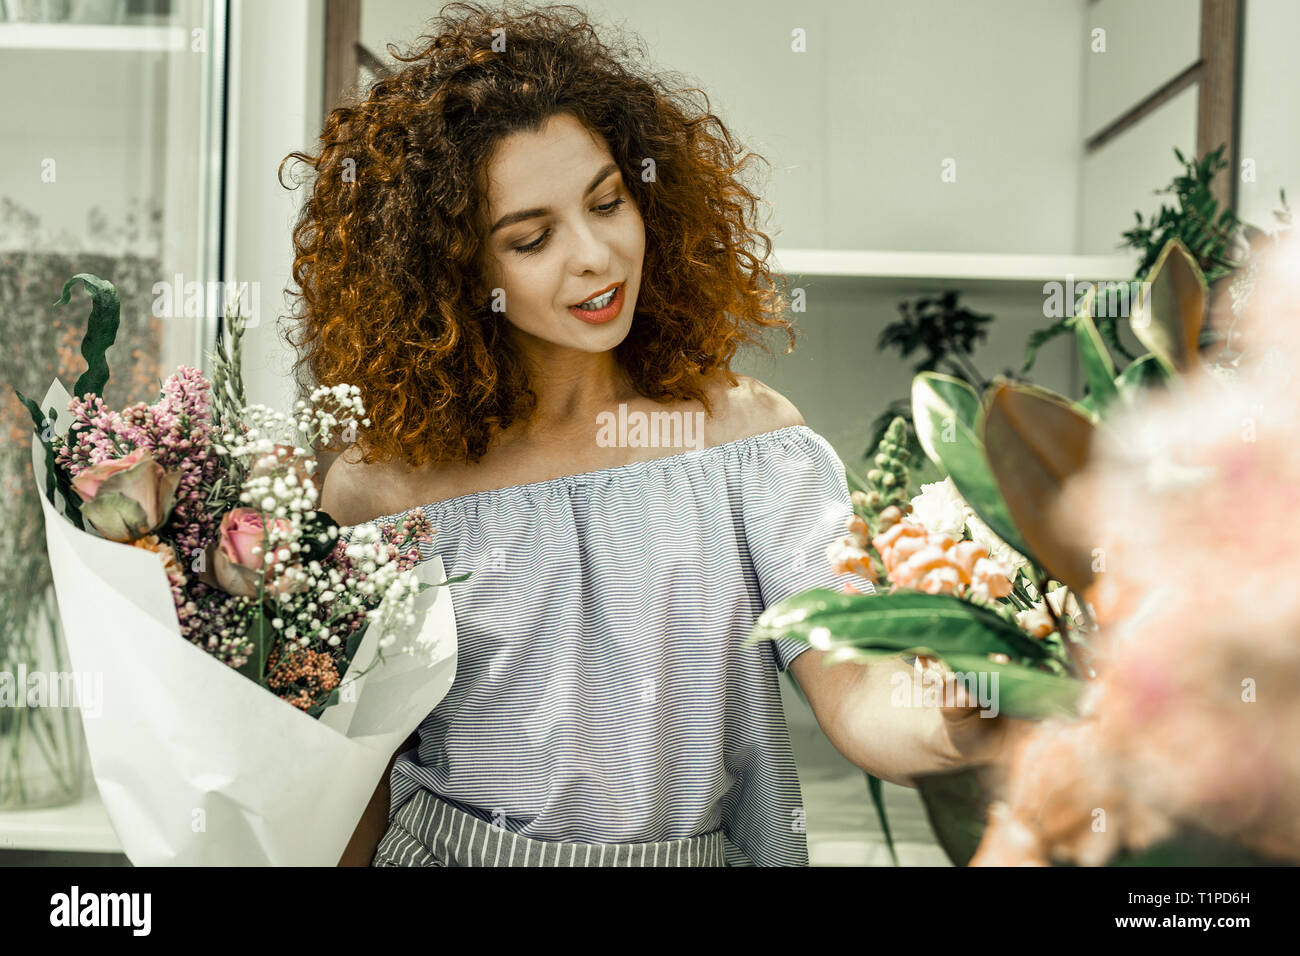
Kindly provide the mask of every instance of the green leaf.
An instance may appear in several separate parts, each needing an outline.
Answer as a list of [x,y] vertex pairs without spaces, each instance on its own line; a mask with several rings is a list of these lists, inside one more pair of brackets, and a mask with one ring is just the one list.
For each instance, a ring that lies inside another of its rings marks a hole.
[[1073,409],[1068,399],[1040,387],[999,383],[991,390],[980,432],[987,449],[987,459],[1015,525],[1032,550],[1035,560],[1055,578],[1084,594],[1092,579],[1091,554],[1085,544],[1059,531],[1053,510],[1068,479],[1086,467],[1096,431],[1091,419]]
[[1135,336],[1173,373],[1193,370],[1201,365],[1197,345],[1209,295],[1207,282],[1193,255],[1181,241],[1172,238],[1164,247],[1139,295],[1139,301],[1129,321]]
[[875,652],[878,657],[915,653],[942,658],[949,654],[1001,654],[1038,661],[1050,655],[1044,645],[992,611],[949,595],[931,595],[907,590],[883,594],[849,595],[826,589],[814,589],[786,599],[764,610],[744,643],[772,639],[791,638],[812,644],[811,632],[825,630],[817,645],[842,646]]
[[[817,648],[831,650],[835,660],[854,660],[862,663],[902,655],[923,655],[940,659],[956,672],[989,675],[981,692],[996,693],[995,705],[1000,714],[1023,719],[1073,715],[1084,686],[1081,681],[1045,672],[1014,660],[1042,661],[1051,654],[1047,646],[993,612],[950,595],[930,595],[910,591],[865,595],[849,595],[825,589],[815,589],[778,602],[763,613],[744,643],[786,638],[812,643],[812,633],[818,632]],[[988,658],[994,652],[1014,659],[1002,664]]]
[[92,308],[80,350],[87,363],[87,370],[76,381],[73,397],[82,398],[88,394],[103,395],[103,389],[109,378],[109,370],[105,353],[115,340],[120,321],[120,304],[116,290],[111,283],[92,274],[82,273],[65,282],[60,298],[53,304],[60,305],[69,303],[72,286],[81,280],[92,296]]
[[874,807],[894,866],[900,866],[891,829],[888,822],[883,792],[882,781],[873,775],[864,772]]
[[1163,387],[1174,380],[1165,365],[1154,355],[1149,353],[1140,357],[1124,369],[1116,380],[1117,389],[1123,401],[1131,406],[1143,390],[1155,387]]
[[272,616],[265,605],[251,607],[253,614],[249,621],[249,628],[245,636],[251,647],[248,660],[237,672],[265,687],[265,676],[263,672],[276,634],[270,623]]
[[1022,374],[1028,372],[1036,358],[1037,353],[1043,345],[1062,334],[1068,331],[1072,323],[1072,316],[1066,315],[1055,322],[1048,328],[1035,330],[1027,340],[1025,361],[1021,370]]
[[1006,771],[993,765],[980,765],[949,771],[916,775],[912,778],[938,843],[955,867],[968,866],[983,838],[990,804],[999,797],[1005,786]]
[[310,706],[306,712],[310,716],[317,719],[326,709],[338,703],[340,696],[339,688],[335,687],[326,699]]
[[44,492],[47,499],[57,511],[57,501],[54,493],[56,486],[64,499],[64,513],[77,528],[84,531],[85,527],[79,508],[80,496],[75,493],[64,471],[56,463],[53,442],[45,437],[46,425],[57,421],[57,411],[52,405],[48,412],[48,418],[42,415],[39,407],[35,401],[24,396],[18,389],[13,388],[20,402],[27,408],[34,424],[36,439],[43,445],[46,471],[45,488]]
[[[989,673],[988,692],[995,693],[998,715],[1019,719],[1042,719],[1054,717],[1074,717],[1078,715],[1078,707],[1086,685],[1082,680],[1052,674],[1013,662],[998,663],[976,655],[950,654],[941,658],[953,671],[964,673]],[[997,675],[996,692],[992,686],[993,674]]]
[[1032,560],[1033,555],[1015,525],[992,472],[976,427],[980,412],[980,400],[971,387],[958,379],[936,373],[921,373],[914,378],[912,393],[914,426],[919,440],[927,455],[949,475],[961,496],[991,530],[1012,549]]
[[1096,422],[1101,418],[1095,408],[1095,396],[1090,394],[1079,400],[1073,403],[1073,407],[1082,415],[1088,417],[1091,421]]
[[348,637],[345,647],[345,659],[350,665],[370,625],[368,620]]
[[1115,383],[1116,369],[1092,319],[1092,313],[1095,304],[1097,289],[1094,285],[1089,291],[1075,323],[1075,329],[1082,363],[1088,385],[1093,410],[1099,415],[1104,416],[1109,408],[1118,398],[1118,391]]

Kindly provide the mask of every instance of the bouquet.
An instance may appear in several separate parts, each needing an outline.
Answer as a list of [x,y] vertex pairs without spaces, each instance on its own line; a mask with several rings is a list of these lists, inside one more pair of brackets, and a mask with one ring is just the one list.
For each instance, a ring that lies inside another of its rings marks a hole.
[[[1300,239],[1283,236],[1233,283],[1229,332],[1213,364],[1186,348],[1177,387],[1154,392],[1114,419],[1084,469],[1071,477],[1048,518],[1061,537],[1089,540],[1107,561],[1083,595],[1096,609],[1105,651],[1079,719],[1046,721],[1025,738],[1009,763],[1008,787],[993,807],[973,865],[1295,865],[1300,859],[1300,597],[1295,585],[1300,565],[1294,542],[1300,479],[1300,382],[1293,363],[1300,346]],[[1190,346],[1204,312],[1197,284],[1186,282],[1176,299]]]
[[72,286],[82,281],[94,302],[81,350],[88,366],[70,396],[56,380],[40,405],[19,394],[37,429],[32,462],[42,498],[53,578],[74,674],[103,675],[103,699],[94,716],[82,713],[94,776],[124,850],[134,864],[336,864],[392,753],[446,693],[455,672],[455,629],[449,594],[440,559],[420,562],[434,532],[420,512],[390,527],[342,528],[317,506],[320,491],[311,446],[368,424],[355,387],[322,388],[297,404],[293,418],[245,401],[240,366],[241,317],[227,314],[231,348],[217,346],[212,383],[196,369],[181,367],[163,383],[157,402],[110,410],[100,395],[109,373],[105,355],[117,332],[119,305],[112,283],[85,273],[68,280],[57,304],[67,304]]

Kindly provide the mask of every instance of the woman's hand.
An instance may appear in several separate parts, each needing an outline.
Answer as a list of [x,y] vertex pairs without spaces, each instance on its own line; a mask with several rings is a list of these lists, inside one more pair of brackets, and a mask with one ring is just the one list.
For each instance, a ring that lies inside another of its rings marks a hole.
[[[944,682],[941,711],[942,716],[939,747],[954,767],[991,763],[1007,763],[1024,737],[1033,731],[1036,721],[1010,718],[1000,714],[990,717],[978,701],[970,701],[964,682],[954,682],[948,674]],[[937,665],[933,659],[921,657],[918,661],[924,671]]]

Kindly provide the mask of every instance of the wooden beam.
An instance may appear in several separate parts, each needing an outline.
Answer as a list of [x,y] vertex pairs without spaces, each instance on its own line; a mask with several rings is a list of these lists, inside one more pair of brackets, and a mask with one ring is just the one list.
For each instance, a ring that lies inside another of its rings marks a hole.
[[364,68],[377,77],[383,78],[393,75],[392,71],[367,48],[362,43],[357,43],[354,48],[360,67]]
[[1221,145],[1225,146],[1223,156],[1228,164],[1211,185],[1211,190],[1223,207],[1235,209],[1239,178],[1237,154],[1238,99],[1242,5],[1239,0],[1201,0],[1201,59],[1203,66],[1198,97],[1197,152],[1199,158]]
[[1182,71],[1085,141],[1085,151],[1093,152],[1153,112],[1166,102],[1200,79],[1204,64],[1199,60]]
[[342,101],[344,94],[355,89],[359,81],[357,48],[359,37],[361,0],[326,0],[326,42],[324,72],[324,108],[326,117]]

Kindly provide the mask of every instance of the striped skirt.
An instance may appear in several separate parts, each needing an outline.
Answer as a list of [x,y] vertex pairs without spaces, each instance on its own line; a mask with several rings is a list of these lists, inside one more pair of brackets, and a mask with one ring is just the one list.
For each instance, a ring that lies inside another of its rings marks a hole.
[[536,840],[489,823],[463,811],[426,790],[419,790],[398,812],[376,850],[371,866],[726,866],[728,842],[722,829],[701,836],[649,843],[576,843]]

